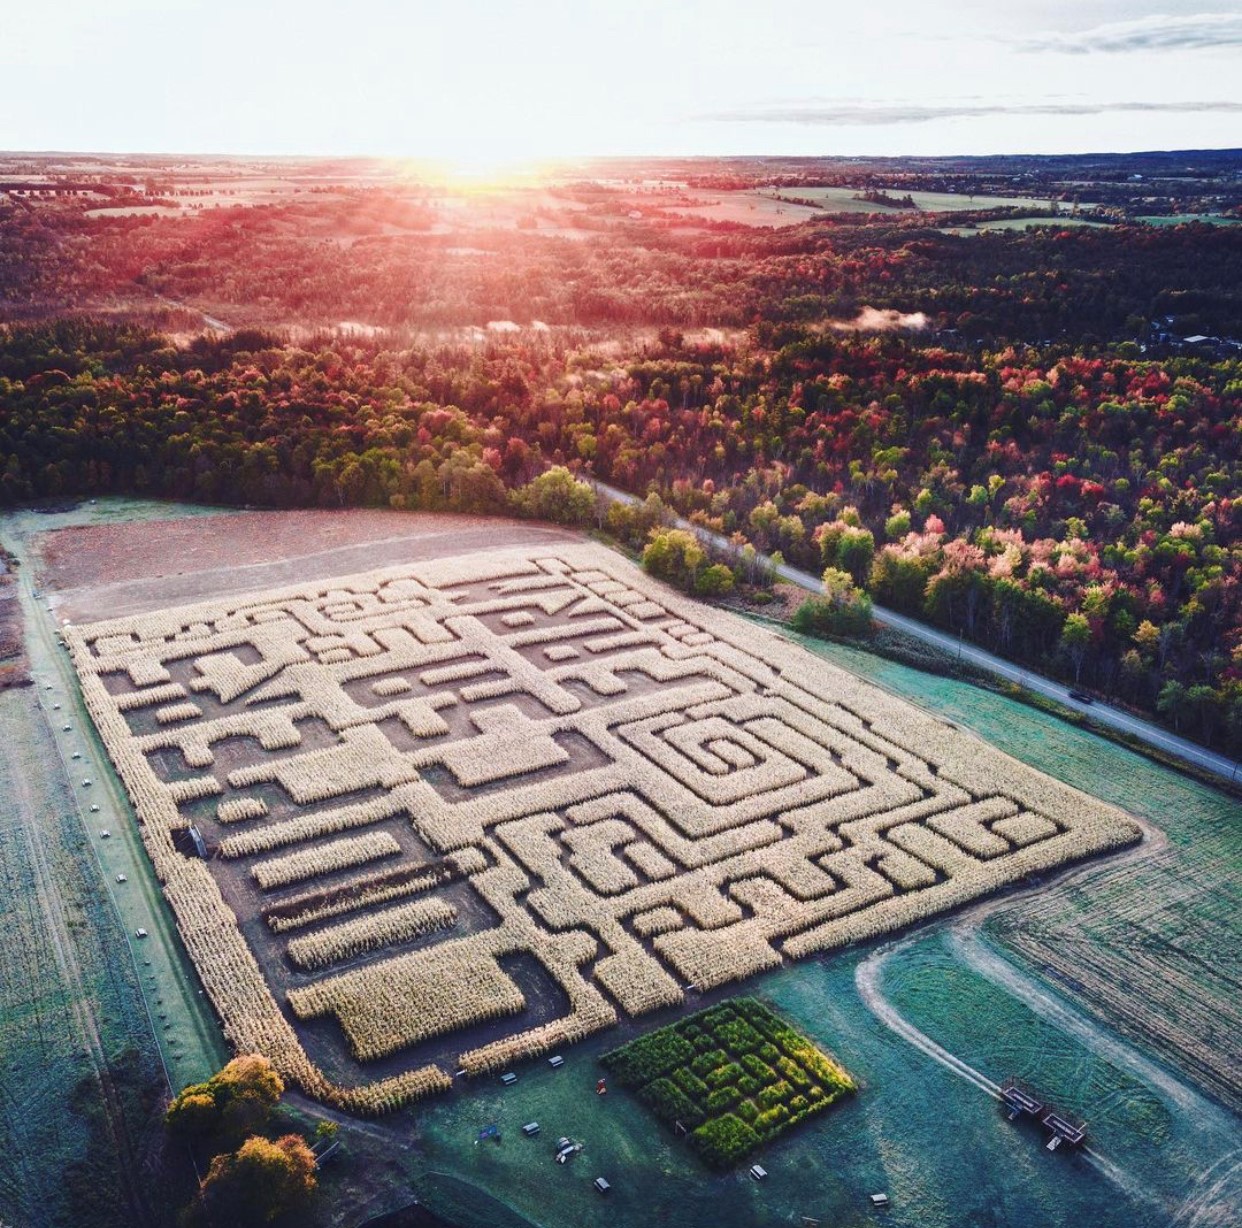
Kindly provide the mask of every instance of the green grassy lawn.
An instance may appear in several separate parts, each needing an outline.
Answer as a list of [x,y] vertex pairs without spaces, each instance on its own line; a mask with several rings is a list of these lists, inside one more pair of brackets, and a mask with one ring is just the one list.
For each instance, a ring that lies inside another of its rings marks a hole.
[[995,219],[978,223],[973,226],[944,227],[940,229],[942,233],[965,236],[988,231],[1022,231],[1029,227],[1048,227],[1060,229],[1075,228],[1103,228],[1109,224],[1089,219],[1069,217],[1028,217]]
[[[973,197],[959,194],[922,191],[911,191],[910,195],[918,208],[928,212],[968,211],[1007,207],[1028,208],[1047,208],[1048,202],[1042,199],[977,195]],[[909,213],[909,211],[856,199],[860,190],[847,187],[808,187],[781,190],[779,194],[794,198],[810,199],[820,202],[826,212],[865,213]],[[906,193],[900,190],[892,190],[888,194],[896,198],[902,198]],[[765,189],[753,195],[772,196],[773,190]]]
[[124,933],[95,869],[68,782],[54,768],[57,752],[30,689],[0,694],[0,884],[0,1198],[0,1221],[14,1225],[119,1225],[162,1222],[144,1215],[143,1198],[124,1174],[135,1166],[165,1084],[135,968],[128,956]]
[[1192,215],[1155,216],[1140,216],[1136,220],[1153,226],[1172,226],[1194,222],[1200,222],[1215,225],[1237,225],[1242,219],[1225,217],[1213,214],[1194,214]]

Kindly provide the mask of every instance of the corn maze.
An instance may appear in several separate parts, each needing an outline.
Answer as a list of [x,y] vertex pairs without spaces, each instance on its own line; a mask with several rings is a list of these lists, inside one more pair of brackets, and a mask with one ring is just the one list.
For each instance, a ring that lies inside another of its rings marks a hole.
[[[310,1093],[357,1112],[382,1111],[451,1085],[450,1071],[489,1072],[712,988],[928,917],[1029,875],[1139,838],[1122,813],[1019,764],[972,737],[741,621],[678,598],[602,547],[574,546],[463,556],[67,630],[88,706],[134,804],[146,845],[194,961],[234,1046],[264,1053]],[[194,824],[210,855],[197,858],[183,834]]]

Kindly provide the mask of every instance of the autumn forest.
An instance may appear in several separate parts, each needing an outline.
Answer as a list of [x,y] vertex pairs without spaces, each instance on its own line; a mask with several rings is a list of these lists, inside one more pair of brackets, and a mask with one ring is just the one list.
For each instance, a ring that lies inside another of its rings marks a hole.
[[[671,511],[751,548],[817,572],[830,568],[877,601],[1157,717],[1179,732],[1236,755],[1242,747],[1242,611],[1238,525],[1242,350],[1221,339],[1242,334],[1242,228],[1226,225],[1055,224],[963,231],[1014,210],[937,215],[900,206],[766,226],[685,214],[693,182],[674,196],[572,181],[534,195],[450,202],[459,220],[445,227],[446,200],[419,193],[352,189],[187,214],[9,204],[0,243],[0,500],[11,504],[113,493],[271,507],[356,505],[538,515],[607,530],[639,551]],[[653,497],[639,510],[598,505],[561,472]],[[805,185],[770,188],[795,201]]]

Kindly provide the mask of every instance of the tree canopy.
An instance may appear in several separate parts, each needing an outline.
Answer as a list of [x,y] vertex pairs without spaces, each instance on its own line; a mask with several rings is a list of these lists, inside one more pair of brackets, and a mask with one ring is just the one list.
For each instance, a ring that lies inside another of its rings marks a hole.
[[299,1135],[289,1134],[272,1141],[258,1135],[247,1138],[236,1151],[215,1156],[200,1187],[199,1196],[190,1213],[191,1222],[201,1224],[206,1228],[246,1228],[268,1224],[277,1218],[305,1207],[316,1188],[316,1161],[311,1149]]
[[265,1056],[252,1054],[237,1056],[207,1082],[187,1086],[173,1100],[167,1112],[166,1121],[170,1130],[189,1139],[237,1138],[263,1128],[284,1091],[284,1082]]

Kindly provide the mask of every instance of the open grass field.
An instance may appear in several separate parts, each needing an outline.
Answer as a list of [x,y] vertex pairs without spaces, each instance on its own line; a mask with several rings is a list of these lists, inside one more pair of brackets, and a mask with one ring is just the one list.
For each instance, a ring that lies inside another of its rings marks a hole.
[[480,517],[425,514],[406,516],[364,509],[235,512],[207,507],[188,517],[169,504],[143,504],[152,518],[161,519],[154,531],[123,514],[106,515],[107,509],[122,501],[108,501],[53,532],[39,537],[34,552],[37,576],[59,618],[79,622],[209,599],[223,592],[234,594],[340,575],[399,562],[438,558],[489,547],[578,540],[576,535],[555,528]]
[[1143,806],[1132,783],[1100,791],[1131,794],[1132,802],[1169,830],[1168,844],[1139,861],[1093,871],[1014,908],[999,910],[991,924],[992,932],[1034,966],[1118,1022],[1121,1029],[1169,1055],[1234,1111],[1242,1109],[1242,1004],[1237,993],[1242,980],[1242,891],[1238,872],[1242,862],[1242,834],[1237,804],[1205,787],[1185,784],[1185,792],[1199,794],[1173,824],[1168,821],[1178,800],[1167,791],[1155,794],[1164,804]]
[[[1035,873],[1134,841],[1139,830],[1122,817],[804,654],[782,652],[769,634],[680,600],[601,547],[570,546],[465,555],[66,629],[89,709],[139,813],[147,848],[198,970],[236,1048],[263,1052],[308,1092],[355,1111],[381,1111],[448,1086],[453,1069],[479,1076],[683,1000],[686,989],[706,990],[916,921]],[[196,858],[186,829],[201,832],[211,860]]]
[[[0,1221],[17,1228],[38,1225],[153,1225],[171,1222],[153,1174],[161,1142],[160,1115],[170,1082],[203,1078],[226,1054],[221,1038],[149,869],[127,802],[92,734],[65,652],[57,647],[51,617],[32,596],[29,536],[57,524],[58,517],[18,514],[3,517],[0,538],[18,561],[14,601],[35,685],[0,693],[0,875],[0,935]],[[85,507],[58,518],[64,521],[108,512]],[[150,935],[141,945],[132,936],[140,926]],[[126,505],[121,513],[129,518],[142,509]]]
[[710,191],[697,189],[688,194],[691,202],[663,201],[658,197],[653,199],[637,198],[633,203],[640,212],[654,208],[685,219],[692,225],[698,219],[761,227],[781,228],[798,224],[823,214],[820,209],[774,200],[770,194],[762,191]]
[[[909,193],[917,208],[927,212],[949,212],[992,209],[1005,207],[1047,209],[1047,199],[981,195],[971,196],[960,194],[923,191],[913,191]],[[818,201],[825,212],[857,213],[890,213],[908,212],[890,206],[859,200],[857,190],[846,187],[808,187],[786,190],[780,194]],[[763,189],[746,195],[771,195],[771,190]],[[904,191],[893,190],[889,194],[899,198],[907,195]]]
[[[994,1097],[883,1023],[855,984],[868,953],[850,952],[781,969],[759,983],[763,999],[817,1046],[847,1059],[860,1091],[752,1155],[770,1174],[757,1185],[742,1167],[717,1176],[636,1097],[614,1085],[603,1098],[593,1092],[613,1036],[604,1033],[566,1051],[564,1067],[529,1066],[511,1088],[492,1082],[423,1107],[411,1182],[422,1202],[468,1228],[518,1222],[565,1228],[607,1220],[623,1226],[720,1224],[732,1228],[799,1223],[804,1216],[849,1228],[876,1222],[867,1196],[886,1191],[893,1202],[883,1221],[906,1228],[958,1228],[965,1223],[1015,1227],[1037,1220],[1053,1228],[1089,1223],[1111,1228],[1159,1228],[1192,1222],[1223,1228],[1236,1222],[1241,1186],[1235,1166],[1242,1135],[1235,1118],[1183,1085],[1153,1083],[1132,1049],[1102,1056],[1098,1044],[1109,1035],[1087,1016],[1070,1014],[1084,1031],[1048,1025],[1011,992],[964,966],[947,934],[937,925],[882,959],[880,986],[912,1021],[996,1083],[1017,1071],[1047,1072],[1046,1095],[1064,1096],[1066,1111],[1079,1102],[1074,1081],[1084,1077],[1095,1098],[1088,1103],[1092,1155],[1047,1154],[1040,1130],[1007,1121]],[[562,1167],[554,1162],[555,1141],[563,1135],[583,1143],[583,1151]],[[502,1144],[474,1143],[480,1129],[496,1123]],[[590,1185],[601,1174],[613,1185],[605,1205]],[[536,1139],[523,1138],[519,1127],[533,1119],[542,1127]]]
[[1136,220],[1155,226],[1173,226],[1195,222],[1227,226],[1239,224],[1242,219],[1235,217],[1228,217],[1217,214],[1181,214],[1179,215],[1153,216],[1141,216]]
[[157,1052],[146,1023],[136,971],[126,954],[125,937],[90,863],[90,854],[68,783],[46,768],[56,763],[56,750],[29,689],[0,693],[0,785],[5,801],[0,814],[0,1220],[14,1225],[75,1223],[73,1202],[95,1183],[108,1208],[93,1223],[153,1222],[134,1185],[144,1166],[152,1100],[164,1090]]
[[1060,217],[1007,218],[990,220],[968,226],[952,226],[940,228],[941,233],[966,236],[983,232],[1000,231],[1022,231],[1029,227],[1065,229],[1105,227],[1109,224],[1088,219],[1064,216]]
[[[689,203],[636,196],[634,203],[641,213],[644,207],[659,209],[690,220],[699,219],[755,226],[785,227],[834,214],[910,214],[908,210],[862,200],[855,189],[846,187],[801,187],[781,190],[765,188],[741,191],[712,191],[696,189],[687,194],[692,198]],[[1047,209],[1048,201],[1043,199],[991,196],[975,196],[915,191],[910,194],[920,210],[931,213],[940,213],[1003,208]],[[792,198],[816,201],[817,205],[792,204]],[[791,199],[778,200],[781,194]],[[905,192],[893,192],[898,197]]]

